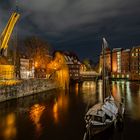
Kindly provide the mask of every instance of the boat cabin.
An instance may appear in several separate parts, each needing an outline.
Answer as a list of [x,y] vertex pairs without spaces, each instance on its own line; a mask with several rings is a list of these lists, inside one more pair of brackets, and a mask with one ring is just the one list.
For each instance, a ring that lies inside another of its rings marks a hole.
[[98,113],[94,114],[94,121],[97,121],[101,123],[104,123],[106,118],[105,112],[102,110],[97,110],[97,112]]

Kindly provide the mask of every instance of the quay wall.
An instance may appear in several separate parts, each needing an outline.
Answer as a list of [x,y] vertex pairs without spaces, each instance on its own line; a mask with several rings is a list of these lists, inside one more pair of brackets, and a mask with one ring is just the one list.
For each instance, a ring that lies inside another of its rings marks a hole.
[[57,88],[58,88],[57,84],[54,82],[50,80],[42,79],[31,79],[29,80],[25,80],[20,83],[16,84],[16,85],[0,86],[0,102],[6,101],[9,100],[18,98],[22,97],[27,96],[38,93],[45,91],[50,90]]

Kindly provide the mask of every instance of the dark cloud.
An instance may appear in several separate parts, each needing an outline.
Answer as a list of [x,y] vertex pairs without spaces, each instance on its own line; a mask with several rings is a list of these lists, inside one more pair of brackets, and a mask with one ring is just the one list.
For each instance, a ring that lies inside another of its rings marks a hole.
[[[106,37],[111,47],[121,47],[125,48],[132,47],[132,45],[140,44],[140,38],[139,40],[140,32],[140,21],[139,17],[140,11],[140,5],[139,0],[93,0],[29,0],[18,0],[17,3],[20,9],[21,16],[20,20],[18,24],[18,30],[19,34],[23,37],[33,35],[37,35],[46,39],[52,43],[55,49],[59,49],[66,50],[76,51],[81,58],[88,57],[94,59],[94,56],[97,56],[96,53],[99,53],[101,49],[101,40],[104,35]],[[8,20],[10,14],[9,13],[14,9],[16,4],[15,0],[0,0],[0,32]]]

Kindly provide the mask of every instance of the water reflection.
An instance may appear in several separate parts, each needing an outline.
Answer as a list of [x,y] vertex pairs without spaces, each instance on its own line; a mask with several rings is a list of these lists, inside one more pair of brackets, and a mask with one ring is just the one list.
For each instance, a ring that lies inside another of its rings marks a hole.
[[16,124],[16,117],[14,113],[9,113],[8,115],[3,118],[4,117],[0,117],[0,123],[1,121],[0,125],[1,137],[5,140],[9,140],[14,139],[17,133]]
[[69,105],[69,103],[68,94],[65,94],[65,90],[62,90],[60,95],[56,98],[54,99],[53,110],[52,108],[53,112],[53,116],[54,120],[55,123],[59,123],[61,119],[63,119],[65,113],[66,115]]
[[[87,106],[89,107],[97,102],[102,102],[102,81],[100,80],[97,82],[92,81],[85,82],[81,85],[77,84],[71,87],[71,89],[69,93],[64,90],[58,90],[42,93],[24,98],[21,98],[15,101],[2,103],[0,105],[0,140],[14,140],[12,139],[18,140],[22,139],[23,140],[29,139],[34,140],[39,139],[43,140],[50,139],[50,140],[63,139],[72,140],[70,139],[80,140],[83,138],[84,130],[85,126],[84,117]],[[130,140],[130,135],[132,135],[132,131],[131,127],[134,124],[134,133],[139,132],[140,126],[140,108],[139,110],[140,104],[140,85],[138,82],[120,81],[115,81],[110,84],[111,91],[113,95],[117,100],[121,100],[121,97],[124,96],[126,101],[126,115],[125,119],[128,121],[125,124],[125,128],[121,134],[126,136],[121,138],[122,140],[126,139]],[[118,140],[120,134],[114,132],[111,137],[106,140]],[[76,133],[80,131],[82,133]]]
[[79,83],[76,83],[75,86],[75,92],[78,97],[79,91]]
[[85,81],[87,82],[83,82],[82,86],[82,90],[81,91],[83,96],[83,100],[86,104],[91,105],[93,105],[96,101],[96,83],[93,81],[89,82],[91,81]]
[[102,84],[102,80],[99,80],[98,83],[98,91],[97,91],[99,95],[99,100],[98,98],[99,102],[103,102],[103,97]]
[[140,102],[139,94],[140,90],[140,84],[137,82],[122,81],[118,81],[114,83],[113,81],[112,86],[112,93],[116,100],[120,101],[121,99],[121,97],[125,97],[126,103],[126,114],[130,116],[128,117],[134,118],[132,119],[139,120],[140,118],[140,108],[139,110]]
[[34,124],[36,129],[36,133],[39,135],[40,135],[42,128],[40,121],[42,114],[45,108],[45,106],[37,104],[33,105],[30,109],[29,114],[29,116],[31,120]]
[[58,102],[56,101],[53,106],[53,114],[55,123],[59,122],[58,121]]

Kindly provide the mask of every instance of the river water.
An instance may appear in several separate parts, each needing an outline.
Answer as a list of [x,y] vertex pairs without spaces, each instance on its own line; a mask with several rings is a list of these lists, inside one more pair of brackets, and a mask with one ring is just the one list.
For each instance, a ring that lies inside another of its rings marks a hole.
[[[48,91],[44,93],[40,93],[35,95],[14,100],[6,102],[0,103],[0,140],[82,140],[84,134],[85,128],[84,115],[89,107],[102,100],[102,81],[98,81],[97,83],[93,82],[85,82],[80,86],[76,84],[70,87],[70,91],[58,90]],[[111,140],[126,140],[139,139],[140,135],[140,84],[137,82],[130,82],[120,81],[118,82],[111,82],[110,87],[112,93],[116,100],[120,100],[122,95],[125,97],[126,105],[125,119],[124,123],[124,127],[122,131],[114,130],[112,131],[104,137],[100,137],[100,139]]]

